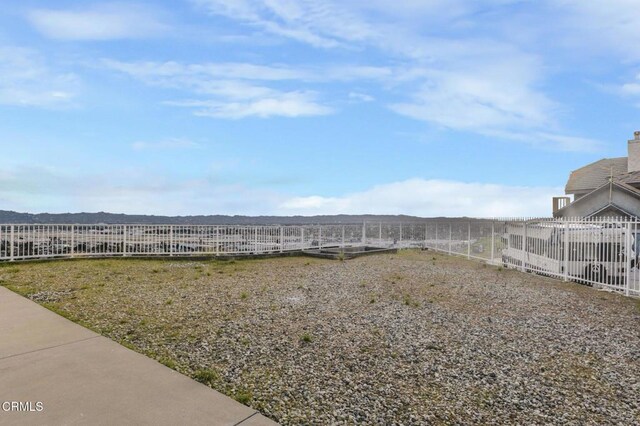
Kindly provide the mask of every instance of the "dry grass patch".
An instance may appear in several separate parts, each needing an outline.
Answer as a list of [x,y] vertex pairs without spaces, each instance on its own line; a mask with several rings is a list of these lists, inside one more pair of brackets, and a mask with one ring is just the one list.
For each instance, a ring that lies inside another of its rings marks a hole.
[[640,353],[640,312],[637,301],[580,286],[428,252],[404,250],[394,255],[376,255],[340,262],[299,257],[235,261],[211,261],[116,259],[63,261],[0,265],[0,283],[66,316],[257,409],[283,424],[334,423],[382,424],[518,423],[587,422],[633,424],[640,412],[636,401]]

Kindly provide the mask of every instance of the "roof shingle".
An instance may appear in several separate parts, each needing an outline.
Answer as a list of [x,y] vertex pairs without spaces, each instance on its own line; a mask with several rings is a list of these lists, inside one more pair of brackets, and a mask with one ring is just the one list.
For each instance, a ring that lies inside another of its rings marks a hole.
[[[569,179],[565,187],[565,193],[570,194],[581,192],[590,191],[600,187],[608,181],[611,175],[615,178],[632,173],[627,173],[628,167],[628,157],[620,157],[616,158],[606,158],[587,165],[571,172]],[[625,180],[624,183],[631,183]],[[640,181],[640,174],[638,178]]]

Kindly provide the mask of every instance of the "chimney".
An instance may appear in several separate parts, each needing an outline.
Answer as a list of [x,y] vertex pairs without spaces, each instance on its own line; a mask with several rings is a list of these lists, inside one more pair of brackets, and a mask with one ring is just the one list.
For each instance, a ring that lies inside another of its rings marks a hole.
[[640,131],[634,131],[634,139],[628,141],[628,172],[640,171]]

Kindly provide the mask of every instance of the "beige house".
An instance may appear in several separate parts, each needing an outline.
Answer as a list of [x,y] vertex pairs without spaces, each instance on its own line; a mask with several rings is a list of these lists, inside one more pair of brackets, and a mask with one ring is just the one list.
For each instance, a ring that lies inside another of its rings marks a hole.
[[[628,157],[606,158],[587,165],[571,172],[565,188],[566,197],[553,197],[553,217],[640,217],[640,131],[636,131],[633,139],[628,141]],[[574,196],[572,202],[570,196]]]

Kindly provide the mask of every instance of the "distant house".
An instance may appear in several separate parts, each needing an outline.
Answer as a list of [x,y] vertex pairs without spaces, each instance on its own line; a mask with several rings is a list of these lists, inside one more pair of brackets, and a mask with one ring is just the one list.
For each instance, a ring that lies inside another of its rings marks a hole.
[[636,131],[633,139],[628,141],[628,157],[606,158],[587,165],[571,172],[564,191],[568,196],[573,195],[573,201],[568,197],[553,197],[553,217],[633,217],[640,218],[640,131]]

